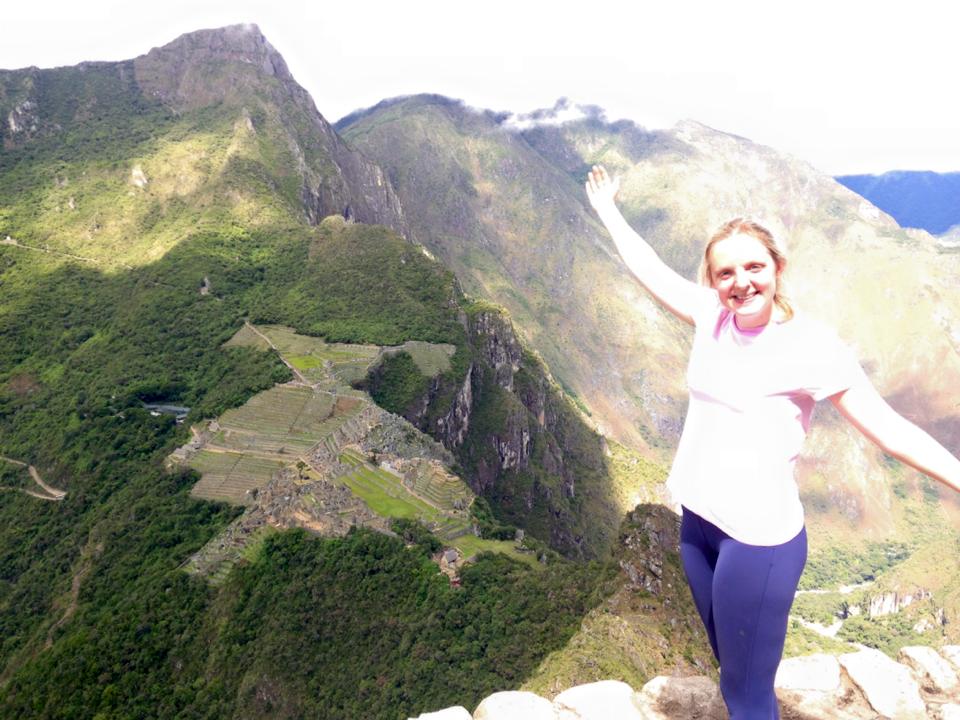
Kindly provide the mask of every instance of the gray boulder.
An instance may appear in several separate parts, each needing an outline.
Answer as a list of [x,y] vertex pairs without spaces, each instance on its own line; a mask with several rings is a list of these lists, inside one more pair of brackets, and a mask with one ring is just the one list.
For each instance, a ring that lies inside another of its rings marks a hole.
[[901,649],[898,657],[900,662],[912,668],[924,689],[934,693],[951,693],[958,689],[960,682],[956,673],[948,661],[930,647],[918,646],[909,646]]
[[920,696],[920,688],[907,667],[896,662],[878,650],[866,648],[857,652],[840,655],[838,660],[853,682],[862,692],[874,710],[881,715],[899,720],[927,719],[926,706]]
[[685,720],[728,720],[728,714],[717,684],[707,677],[668,677],[660,676],[649,681],[636,695],[635,702],[644,720],[675,720],[681,718]]
[[634,703],[634,690],[628,685],[620,681],[606,680],[573,687],[561,693],[554,698],[554,708],[558,720],[610,720],[614,717],[618,720],[643,720],[644,717]]
[[556,715],[551,702],[533,693],[521,691],[506,691],[495,693],[484,699],[476,709],[473,716],[473,720],[556,720]]

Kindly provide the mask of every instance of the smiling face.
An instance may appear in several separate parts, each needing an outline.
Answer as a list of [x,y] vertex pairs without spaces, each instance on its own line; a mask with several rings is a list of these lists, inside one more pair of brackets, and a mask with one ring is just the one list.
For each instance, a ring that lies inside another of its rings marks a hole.
[[762,327],[770,321],[775,307],[774,301],[782,268],[778,266],[767,248],[757,239],[749,235],[738,233],[712,244],[708,257],[709,264],[708,269],[710,284],[717,290],[721,304],[735,314],[736,325],[742,329]]

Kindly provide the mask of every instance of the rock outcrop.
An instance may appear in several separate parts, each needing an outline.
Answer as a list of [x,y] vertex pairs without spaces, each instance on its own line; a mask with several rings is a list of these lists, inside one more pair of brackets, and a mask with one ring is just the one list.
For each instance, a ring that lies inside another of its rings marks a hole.
[[911,593],[887,592],[869,598],[869,604],[866,609],[868,617],[875,618],[898,613],[904,608],[918,601],[931,598],[933,593],[923,588]]
[[454,386],[442,376],[435,377],[424,396],[404,416],[454,453],[464,470],[464,478],[476,493],[489,498],[502,519],[526,528],[567,556],[596,557],[616,539],[610,531],[619,524],[619,509],[609,500],[589,512],[609,512],[608,517],[587,516],[587,512],[576,500],[579,491],[601,497],[610,490],[602,485],[607,475],[604,462],[604,440],[590,429],[537,355],[526,350],[507,314],[492,307],[465,312],[463,319],[472,358],[464,378]]
[[[822,655],[789,658],[781,663],[776,682],[782,717],[792,720],[909,720],[925,718],[948,720],[960,717],[960,682],[957,675],[958,667],[943,658],[960,657],[960,646],[945,646],[940,652],[924,647],[904,648],[900,656],[910,663],[902,665],[876,650],[865,649],[837,657]],[[708,677],[673,677],[657,676],[636,692],[624,682],[607,680],[574,687],[557,694],[552,701],[532,693],[512,691],[495,693],[481,702],[472,716],[462,707],[449,708],[439,712],[422,714],[412,720],[570,720],[726,720],[728,715],[717,684]]]

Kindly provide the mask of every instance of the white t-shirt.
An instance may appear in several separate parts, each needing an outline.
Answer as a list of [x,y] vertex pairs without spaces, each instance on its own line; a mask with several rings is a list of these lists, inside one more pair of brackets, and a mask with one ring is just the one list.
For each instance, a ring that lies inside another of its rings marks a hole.
[[752,545],[777,545],[789,541],[802,529],[804,518],[794,474],[795,464],[809,426],[815,402],[867,380],[854,355],[827,326],[799,314],[784,323],[771,322],[756,331],[738,330],[732,313],[720,305],[715,291],[705,290],[703,307],[694,315],[696,330],[687,373],[690,398],[683,431],[667,485],[674,499],[736,539]]

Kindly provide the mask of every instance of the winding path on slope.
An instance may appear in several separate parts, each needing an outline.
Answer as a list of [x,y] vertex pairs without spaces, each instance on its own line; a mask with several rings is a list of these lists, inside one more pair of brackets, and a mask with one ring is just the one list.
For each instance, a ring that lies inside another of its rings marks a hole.
[[25,488],[19,488],[3,487],[4,490],[19,490],[29,495],[40,499],[54,501],[62,501],[66,495],[66,491],[55,488],[44,482],[35,467],[24,462],[0,455],[0,460],[22,467],[27,467],[29,473],[31,477],[35,482],[46,494],[42,494]]

